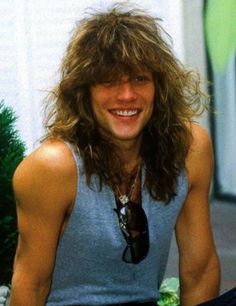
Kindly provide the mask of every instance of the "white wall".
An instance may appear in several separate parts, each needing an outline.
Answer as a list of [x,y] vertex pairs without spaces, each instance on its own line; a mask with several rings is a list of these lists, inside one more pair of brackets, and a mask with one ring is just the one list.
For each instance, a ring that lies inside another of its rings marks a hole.
[[[185,65],[197,70],[201,75],[203,80],[207,80],[206,50],[205,48],[204,35],[203,7],[203,0],[183,0],[183,20],[183,27],[184,61]],[[199,123],[206,128],[210,132],[209,120],[209,116],[206,112],[205,114],[198,119]],[[204,90],[207,91],[207,86],[203,86]]]

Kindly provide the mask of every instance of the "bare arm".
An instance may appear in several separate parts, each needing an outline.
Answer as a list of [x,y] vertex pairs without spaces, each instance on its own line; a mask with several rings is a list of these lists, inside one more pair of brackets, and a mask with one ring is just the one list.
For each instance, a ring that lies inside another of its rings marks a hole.
[[49,292],[58,240],[63,229],[68,211],[73,201],[75,186],[75,171],[74,162],[66,145],[60,142],[50,142],[42,146],[22,162],[16,171],[14,177],[13,182],[17,204],[17,209],[19,237],[16,255],[14,265],[14,272],[12,282],[11,306],[44,306]]
[[212,175],[213,161],[212,147],[209,137],[203,129],[197,126],[193,126],[193,142],[186,163],[189,181],[189,191],[188,195],[178,219],[176,227],[176,235],[180,256],[180,297],[182,306],[193,306],[217,296],[219,292],[220,276],[220,271],[219,262],[214,243],[212,233],[209,212],[208,196],[210,183]]

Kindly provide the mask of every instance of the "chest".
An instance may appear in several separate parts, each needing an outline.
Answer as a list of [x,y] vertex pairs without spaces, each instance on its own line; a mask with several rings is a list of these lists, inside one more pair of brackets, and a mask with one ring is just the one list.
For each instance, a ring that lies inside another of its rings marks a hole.
[[[98,245],[100,249],[109,250],[123,249],[126,243],[120,229],[117,214],[115,211],[117,204],[113,190],[108,186],[103,186],[102,190],[98,191],[95,186],[92,188],[87,187],[85,182],[80,181],[78,188],[77,196],[65,230],[65,235],[73,235],[73,239],[78,239],[79,243],[88,242],[89,240],[89,244]],[[179,191],[176,197],[167,206],[165,203],[155,201],[149,194],[145,187],[143,185],[141,191],[141,182],[137,189],[137,195],[144,210],[147,217],[149,231],[150,245],[160,245],[165,242],[166,239],[172,235],[178,215],[186,196],[187,185],[183,182],[180,182]]]

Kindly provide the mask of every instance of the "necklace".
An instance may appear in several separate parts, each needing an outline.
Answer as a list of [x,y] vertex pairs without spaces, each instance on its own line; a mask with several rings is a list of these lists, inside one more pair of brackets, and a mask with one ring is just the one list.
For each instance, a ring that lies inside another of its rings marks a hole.
[[140,170],[140,166],[139,166],[133,182],[129,191],[128,194],[122,194],[117,184],[116,187],[116,188],[119,194],[119,200],[123,206],[129,202],[131,197],[132,197],[133,191],[135,187],[139,176]]

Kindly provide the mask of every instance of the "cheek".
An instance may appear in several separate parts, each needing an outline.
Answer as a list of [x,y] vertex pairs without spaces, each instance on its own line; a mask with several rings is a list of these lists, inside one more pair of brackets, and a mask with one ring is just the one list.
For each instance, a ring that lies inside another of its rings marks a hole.
[[148,91],[146,96],[145,99],[147,103],[149,108],[152,109],[153,109],[155,97],[155,90],[154,86],[150,86],[152,87],[148,89],[150,90]]
[[93,100],[91,106],[92,104],[92,111],[93,111],[95,115],[100,115],[98,114],[102,113],[105,108],[105,107],[104,103],[100,102],[96,100]]
[[150,95],[147,99],[146,101],[149,101],[147,103],[147,107],[148,111],[152,113],[154,108],[154,95]]
[[92,90],[91,91],[91,106],[94,111],[99,111],[106,108],[107,106],[107,102],[106,104],[107,99],[105,95],[102,92],[102,91],[96,88]]
[[100,100],[101,99],[92,99],[91,103],[91,107],[93,114],[96,119],[96,121],[100,123],[100,124],[104,121],[106,121],[107,113],[107,109],[106,104],[105,102]]
[[100,106],[101,108],[100,103],[101,105],[99,97],[97,94],[93,94],[93,91],[91,94],[91,108],[94,113],[95,113],[99,110]]
[[91,110],[92,108],[93,115],[96,121],[98,120],[100,116],[99,113],[99,107],[98,109],[97,105],[95,101],[92,101],[91,106]]

